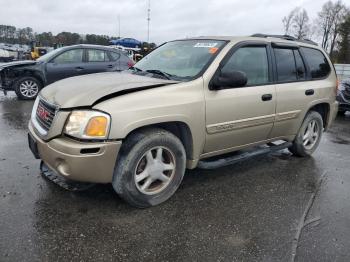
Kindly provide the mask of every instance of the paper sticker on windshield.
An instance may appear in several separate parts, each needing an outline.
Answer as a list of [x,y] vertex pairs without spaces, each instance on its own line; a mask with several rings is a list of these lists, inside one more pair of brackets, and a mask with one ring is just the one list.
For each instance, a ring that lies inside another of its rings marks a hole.
[[217,47],[213,47],[209,49],[209,53],[211,54],[215,54],[217,52],[218,48]]
[[215,46],[219,43],[208,43],[202,42],[204,43],[197,43],[193,46],[195,47],[210,48],[216,47]]

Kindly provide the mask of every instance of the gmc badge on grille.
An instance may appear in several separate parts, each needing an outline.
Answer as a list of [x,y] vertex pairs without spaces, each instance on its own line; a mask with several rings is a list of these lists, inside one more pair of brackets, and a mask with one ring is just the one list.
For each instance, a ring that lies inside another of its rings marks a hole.
[[49,119],[49,115],[50,115],[49,111],[46,110],[43,106],[39,104],[37,110],[37,115],[43,120],[47,121]]

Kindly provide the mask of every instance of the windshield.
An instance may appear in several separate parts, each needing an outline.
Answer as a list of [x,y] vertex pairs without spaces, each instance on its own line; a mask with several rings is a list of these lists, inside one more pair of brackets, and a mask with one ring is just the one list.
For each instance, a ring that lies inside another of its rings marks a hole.
[[59,48],[57,49],[56,49],[44,55],[37,59],[35,60],[38,61],[47,61],[49,60],[57,54],[60,53],[63,48]]
[[179,41],[174,41],[166,43],[155,50],[145,57],[134,66],[137,71],[134,73],[140,73],[148,71],[148,70],[154,73],[160,72],[168,76],[168,78],[176,80],[190,80],[196,77],[212,60],[224,45],[226,41],[214,40],[183,40]]

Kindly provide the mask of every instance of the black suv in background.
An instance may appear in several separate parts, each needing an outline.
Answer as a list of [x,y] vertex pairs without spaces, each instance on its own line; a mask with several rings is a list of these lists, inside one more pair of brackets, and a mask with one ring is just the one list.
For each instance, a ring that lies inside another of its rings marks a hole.
[[35,61],[20,61],[8,63],[0,65],[0,88],[6,91],[12,90],[16,92],[17,96],[21,99],[34,99],[42,88],[56,81],[66,78],[80,75],[111,71],[123,71],[134,65],[133,62],[123,51],[109,47],[93,45],[75,45],[57,49],[41,57]]
[[344,115],[346,111],[350,111],[350,78],[347,79],[343,80],[342,80],[339,85],[337,97],[337,101],[339,102],[339,107],[338,114],[340,115]]

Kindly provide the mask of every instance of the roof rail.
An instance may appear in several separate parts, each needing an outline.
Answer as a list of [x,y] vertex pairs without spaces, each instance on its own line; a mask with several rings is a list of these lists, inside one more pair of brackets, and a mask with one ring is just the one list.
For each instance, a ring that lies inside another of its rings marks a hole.
[[315,42],[311,40],[307,39],[298,39],[292,36],[288,35],[282,35],[264,34],[259,33],[251,35],[251,37],[255,37],[268,38],[268,37],[279,38],[286,40],[294,41],[299,42],[315,45],[317,46],[318,44]]

